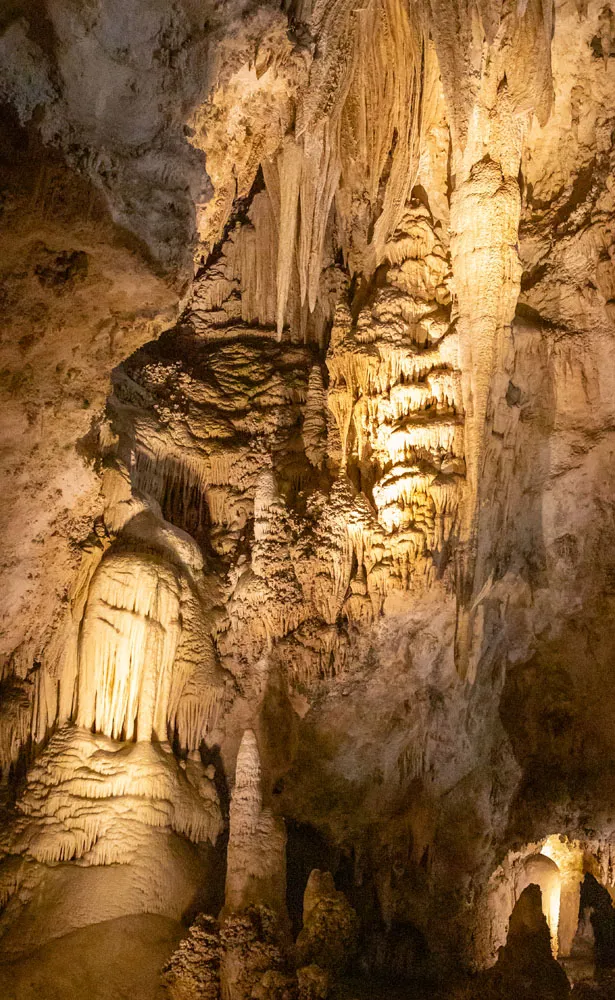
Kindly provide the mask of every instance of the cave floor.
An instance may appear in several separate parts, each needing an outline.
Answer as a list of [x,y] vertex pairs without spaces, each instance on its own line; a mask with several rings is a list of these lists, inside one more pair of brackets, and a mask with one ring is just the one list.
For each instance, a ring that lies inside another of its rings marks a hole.
[[[436,986],[433,981],[409,982],[393,984],[380,980],[350,979],[337,986],[332,993],[331,1000],[476,1000],[477,996],[481,996],[481,1000],[490,1000],[494,994],[481,993],[476,978],[460,975],[445,981],[441,980]],[[591,975],[586,970],[577,981],[572,978],[570,1000],[615,1000],[615,970],[605,969]],[[518,996],[512,995],[505,1000],[519,1000]],[[541,994],[537,993],[534,1000],[541,1000]],[[572,971],[578,971],[573,962]]]
[[453,1000],[468,981],[464,977],[453,983],[441,984],[436,985],[432,982],[420,981],[399,983],[395,984],[381,980],[369,980],[364,979],[349,979],[336,987],[332,995],[332,1000]]
[[0,1000],[168,1000],[160,981],[160,970],[182,937],[182,926],[175,921],[159,915],[145,914],[122,917],[90,925],[48,942],[26,958],[0,964]]
[[[92,925],[51,941],[25,959],[0,963],[0,1000],[169,1000],[160,980],[160,970],[182,936],[182,927],[174,921],[154,914],[120,918]],[[349,978],[334,987],[330,1000],[469,1000],[484,999],[476,979],[461,975],[452,975],[428,980],[393,983],[379,979]],[[574,985],[570,994],[571,1000],[615,1000],[615,970],[604,970],[590,978],[588,969]],[[505,1000],[520,1000],[516,995]]]

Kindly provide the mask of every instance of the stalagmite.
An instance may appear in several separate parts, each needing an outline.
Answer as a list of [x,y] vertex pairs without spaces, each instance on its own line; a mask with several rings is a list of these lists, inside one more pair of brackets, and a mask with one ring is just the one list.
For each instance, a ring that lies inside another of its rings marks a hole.
[[337,891],[331,873],[313,870],[309,876],[304,895],[303,910],[303,928],[297,940],[297,947],[301,964],[309,965],[313,963],[332,972],[338,972],[351,962],[357,947],[357,927],[356,914],[342,893]]
[[260,753],[254,732],[248,729],[243,734],[237,758],[234,787],[231,796],[225,902],[225,912],[234,913],[256,903],[269,906],[279,913],[285,912],[286,870],[285,854],[286,836],[283,820],[276,818],[268,808],[264,808],[262,800]]
[[[248,729],[243,733],[237,757],[234,788],[231,795],[225,895],[221,934],[223,953],[221,968],[222,994],[229,1000],[248,1000],[252,997],[276,996],[271,979],[271,973],[280,974],[285,963],[280,946],[286,908],[286,832],[283,820],[273,816],[270,810],[263,807],[261,762],[255,733]],[[285,988],[290,982],[280,975]],[[258,983],[264,986],[259,992]]]
[[[570,991],[554,959],[575,979],[575,939],[598,991],[601,953],[614,939],[615,847],[613,742],[615,325],[615,15],[605,0],[476,0],[279,0],[124,4],[9,3],[0,16],[0,250],[2,446],[0,680],[0,996],[154,996],[162,987],[173,1000],[323,1000],[327,995],[442,992],[525,992],[539,966],[562,997]],[[599,911],[593,939],[578,913],[589,884]]]

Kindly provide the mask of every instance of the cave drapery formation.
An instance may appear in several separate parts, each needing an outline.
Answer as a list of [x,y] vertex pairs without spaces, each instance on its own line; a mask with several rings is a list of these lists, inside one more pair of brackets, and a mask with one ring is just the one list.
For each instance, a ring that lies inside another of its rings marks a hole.
[[0,794],[0,993],[17,1000],[43,996],[188,1000],[335,996],[345,980],[449,983],[464,975],[463,996],[516,996],[550,996],[601,989],[615,961],[615,688],[615,10],[609,0],[175,0],[15,0],[0,9],[0,219],[2,330]]

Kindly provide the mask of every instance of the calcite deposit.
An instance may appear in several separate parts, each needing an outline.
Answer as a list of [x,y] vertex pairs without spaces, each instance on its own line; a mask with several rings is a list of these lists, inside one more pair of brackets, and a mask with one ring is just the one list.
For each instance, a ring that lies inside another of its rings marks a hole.
[[357,995],[472,996],[609,996],[615,953],[615,696],[611,675],[615,654],[615,12],[609,0],[284,0],[41,0],[0,9],[0,396],[2,419],[0,526],[0,994],[14,1000],[63,995],[80,1000],[298,1000]]

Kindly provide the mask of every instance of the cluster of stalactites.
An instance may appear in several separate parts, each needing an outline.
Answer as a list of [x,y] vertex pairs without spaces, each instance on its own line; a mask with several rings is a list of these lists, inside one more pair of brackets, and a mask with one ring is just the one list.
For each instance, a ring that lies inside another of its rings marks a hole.
[[80,638],[79,684],[76,722],[81,726],[104,733],[114,738],[150,740],[153,735],[166,740],[167,712],[173,665],[181,628],[179,615],[180,599],[180,584],[177,573],[157,560],[128,553],[116,553],[107,559],[92,581]]
[[271,470],[260,475],[255,498],[255,527],[251,561],[238,565],[236,582],[228,606],[228,627],[218,635],[218,646],[230,670],[243,672],[265,657],[274,659],[294,682],[308,685],[336,674],[346,666],[348,625],[368,625],[379,617],[390,595],[431,586],[438,570],[437,561],[454,529],[458,500],[458,486],[453,475],[451,482],[413,467],[398,469],[374,489],[376,510],[342,470],[327,494],[316,489],[307,498],[303,517],[292,517],[278,491],[275,476]]
[[273,203],[278,205],[277,329],[280,337],[284,323],[293,266],[297,270],[301,304],[307,302],[312,313],[316,307],[324,256],[326,232],[334,199],[338,223],[337,239],[352,273],[370,274],[384,258],[384,245],[398,222],[416,176],[422,132],[431,109],[425,106],[426,78],[435,72],[435,62],[421,22],[401,0],[376,0],[362,6],[339,0],[328,7],[318,4],[312,12],[311,27],[318,40],[320,57],[315,60],[298,110],[294,136],[286,136],[274,160],[262,165]]
[[[401,0],[374,0],[358,6],[348,0],[336,0],[331,4],[315,4],[305,14],[316,50],[283,51],[288,44],[280,30],[262,38],[258,57],[270,78],[266,87],[244,67],[222,83],[211,97],[211,107],[197,114],[195,143],[204,148],[221,192],[231,188],[225,179],[222,126],[234,140],[239,106],[243,107],[246,89],[252,93],[253,128],[238,151],[238,186],[246,195],[260,165],[267,189],[253,197],[249,226],[240,226],[235,277],[240,277],[242,319],[268,325],[273,319],[279,338],[288,321],[306,324],[306,315],[330,310],[321,276],[340,247],[352,273],[370,274],[384,258],[385,243],[397,224],[417,173],[422,137],[432,114],[437,64],[422,15]],[[213,243],[219,239],[232,208],[232,198],[215,196]],[[293,63],[296,79],[294,87],[280,88]],[[223,280],[230,291],[228,272]],[[278,100],[277,113],[270,105]]]
[[33,709],[32,700],[32,688],[31,684],[12,675],[2,679],[2,711],[0,715],[0,769],[3,782],[7,779],[11,766],[17,759],[21,748],[27,744],[31,736]]
[[470,129],[472,114],[478,100],[482,73],[490,63],[499,62],[498,73],[511,93],[517,112],[535,111],[542,125],[548,119],[553,99],[553,89],[551,67],[551,42],[553,30],[553,5],[539,0],[530,0],[522,4],[506,4],[501,0],[480,0],[476,7],[459,3],[450,4],[449,0],[428,0],[427,7],[431,34],[434,40],[455,143],[458,150],[464,150]]
[[[272,343],[271,338],[247,338],[244,327],[216,326],[217,306],[227,307],[230,293],[218,274],[199,279],[193,311],[202,377],[173,369],[175,385],[181,385],[185,405],[155,426],[149,416],[134,417],[136,441],[134,479],[141,489],[161,494],[172,477],[205,496],[210,539],[231,562],[230,589],[224,625],[216,628],[218,650],[227,668],[242,674],[284,640],[284,660],[291,675],[302,682],[330,676],[345,665],[347,625],[370,622],[379,617],[389,593],[429,585],[454,530],[463,464],[463,429],[459,413],[457,338],[450,321],[449,258],[438,226],[425,206],[411,201],[385,247],[390,264],[387,283],[354,322],[346,307],[338,307],[327,363],[331,383],[325,385],[324,368],[306,348]],[[284,463],[300,460],[302,476],[335,476],[331,489],[310,489],[303,516],[287,506],[281,484],[290,482]],[[151,390],[167,379],[167,368],[152,362],[134,374]],[[253,514],[254,534],[249,557],[231,543],[249,525]],[[351,483],[359,469],[374,502]],[[212,327],[221,334],[210,344]],[[241,502],[241,519],[232,513]]]
[[[369,276],[386,257],[386,243],[399,223],[416,178],[425,137],[436,116],[440,73],[460,151],[464,145],[485,49],[502,35],[495,50],[516,108],[535,107],[543,118],[551,105],[550,44],[551,18],[549,6],[535,0],[502,16],[501,0],[481,6],[480,20],[464,9],[443,11],[441,0],[410,6],[401,0],[372,0],[358,5],[350,0],[337,0],[329,4],[313,4],[303,14],[315,44],[313,54],[298,47],[290,52],[281,26],[262,38],[256,61],[265,67],[264,74],[243,67],[213,93],[210,111],[199,111],[196,143],[204,148],[215,171],[219,165],[218,188],[235,192],[226,179],[222,137],[225,123],[232,138],[246,93],[252,93],[253,129],[245,137],[238,166],[239,195],[247,195],[260,165],[267,189],[253,197],[249,226],[240,226],[235,271],[242,288],[241,314],[244,321],[276,325],[279,338],[286,323],[296,315],[305,323],[304,307],[313,314],[323,296],[322,273],[339,247],[351,272]],[[220,238],[233,206],[231,196],[212,199],[218,207],[214,241]],[[528,46],[533,54],[530,73],[525,73]],[[295,78],[293,86],[282,86],[291,73]],[[288,304],[294,296],[298,310]]]
[[[326,218],[318,236],[318,248],[311,255],[312,296],[308,299],[303,293],[295,250],[296,236],[288,236],[288,200],[294,178],[285,178],[283,174],[287,160],[285,152],[289,145],[296,149],[295,139],[289,138],[283,145],[277,161],[262,164],[267,187],[253,194],[246,220],[234,226],[220,249],[220,254],[196,285],[192,306],[192,316],[198,325],[206,327],[210,338],[225,338],[229,326],[239,326],[244,336],[272,336],[281,341],[284,326],[290,327],[291,340],[304,342],[310,341],[324,346],[334,307],[346,278],[333,262],[333,249]],[[293,234],[299,225],[297,209],[293,216]]]
[[[2,847],[10,853],[26,854],[45,864],[78,859],[84,864],[97,865],[128,862],[141,847],[145,849],[152,830],[174,830],[196,843],[208,840],[214,844],[223,827],[223,820],[212,775],[200,762],[189,759],[182,768],[173,754],[152,743],[123,744],[69,725],[58,730],[30,770],[26,788],[19,802],[20,817]],[[132,835],[126,836],[127,822]]]
[[[292,516],[279,493],[274,473],[268,470],[259,476],[254,505],[254,538],[250,562],[238,568],[238,576],[228,607],[228,629],[217,638],[223,654],[235,663],[254,664],[265,654],[270,655],[281,639],[287,638],[293,645],[284,651],[285,670],[296,679],[309,682],[319,676],[326,677],[340,669],[344,661],[337,624],[342,616],[356,618],[353,592],[349,590],[355,566],[362,578],[372,569],[384,550],[374,542],[382,531],[366,498],[355,489],[344,474],[337,479],[328,494],[315,490],[307,500],[305,516],[300,519]],[[370,597],[364,591],[370,619],[379,613],[383,595],[380,588]]]
[[165,742],[169,734],[175,733],[181,746],[193,749],[199,746],[215,719],[221,692],[215,682],[216,664],[211,638],[199,620],[200,611],[196,597],[178,570],[158,556],[128,551],[110,552],[94,575],[90,588],[79,640],[78,689],[75,718],[78,725],[117,739],[148,741],[154,738]]
[[356,466],[369,482],[376,511],[377,532],[362,532],[362,554],[357,554],[358,567],[365,566],[366,580],[356,579],[353,586],[354,606],[368,610],[364,598],[372,591],[385,591],[400,585],[404,590],[422,577],[429,583],[434,559],[439,560],[455,530],[464,472],[464,437],[457,335],[450,319],[450,258],[432,216],[422,204],[406,207],[403,224],[386,246],[390,265],[386,283],[354,320],[346,306],[338,306],[327,363],[330,379],[327,402],[339,430],[338,462],[350,472]]

